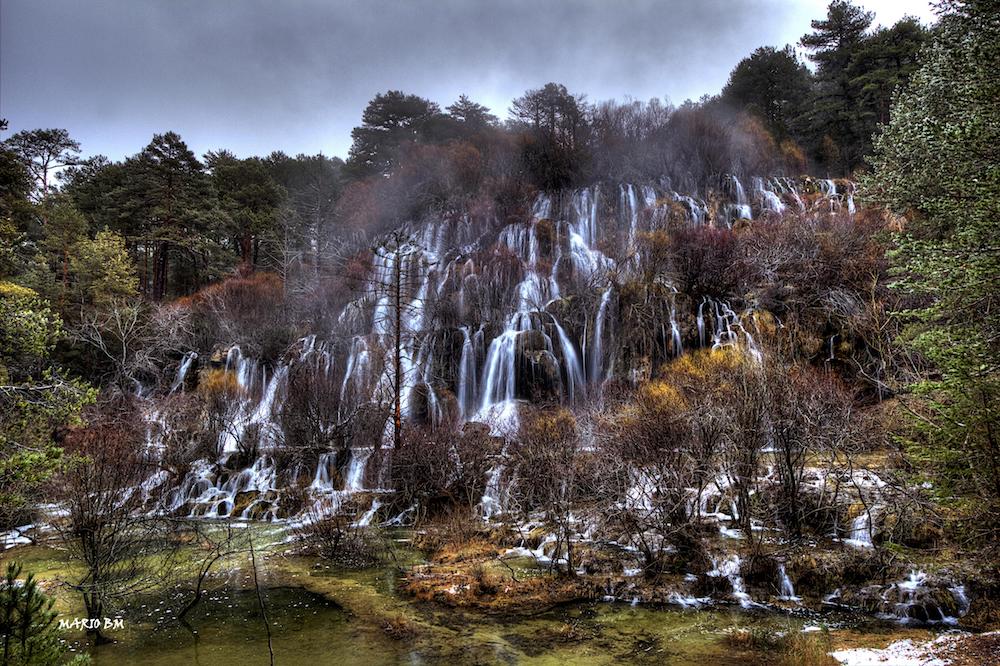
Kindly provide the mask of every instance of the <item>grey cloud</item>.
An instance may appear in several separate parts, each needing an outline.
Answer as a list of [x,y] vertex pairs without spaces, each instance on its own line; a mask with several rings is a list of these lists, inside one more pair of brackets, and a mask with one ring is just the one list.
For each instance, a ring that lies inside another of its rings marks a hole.
[[67,127],[84,145],[85,152],[120,157],[140,150],[154,132],[175,129],[199,152],[225,146],[240,154],[263,154],[273,149],[345,155],[364,104],[377,92],[392,88],[423,95],[445,105],[464,92],[504,115],[510,100],[528,88],[555,80],[592,99],[668,97],[675,102],[719,91],[734,64],[759,45],[793,43],[823,11],[823,2],[706,0],[514,0],[483,2],[468,0],[271,1],[119,0],[4,0],[0,5],[0,114],[11,121],[11,131],[40,126]]

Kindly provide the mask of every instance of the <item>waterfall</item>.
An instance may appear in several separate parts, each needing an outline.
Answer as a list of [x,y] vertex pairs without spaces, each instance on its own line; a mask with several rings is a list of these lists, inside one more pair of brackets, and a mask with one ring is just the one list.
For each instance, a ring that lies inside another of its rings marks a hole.
[[[395,398],[394,365],[397,341],[402,351],[402,385],[398,387],[404,419],[437,424],[456,412],[459,419],[484,422],[495,436],[510,437],[519,429],[519,410],[544,382],[545,399],[573,406],[587,397],[601,398],[601,388],[622,360],[614,303],[623,297],[619,287],[637,276],[640,237],[644,231],[669,230],[686,219],[691,225],[720,224],[751,216],[756,208],[780,213],[788,205],[803,207],[795,180],[754,178],[746,190],[738,177],[729,175],[720,185],[725,198],[672,191],[668,182],[586,187],[556,195],[539,194],[522,220],[478,218],[471,214],[407,222],[396,231],[376,240],[366,281],[340,313],[330,313],[336,328],[307,334],[274,365],[245,355],[237,344],[228,348],[223,365],[239,386],[232,399],[232,421],[219,438],[220,456],[193,464],[190,473],[170,491],[170,510],[229,515],[245,488],[267,487],[279,426],[278,419],[292,369],[300,363],[332,382],[332,399],[339,398],[337,419],[346,419],[362,408],[387,409]],[[697,324],[697,343],[701,348],[735,346],[753,358],[760,358],[751,310],[736,310],[727,302],[705,297],[688,313],[688,301],[678,296],[656,326],[666,355],[682,355],[684,343],[695,345],[693,325]],[[351,442],[341,453],[323,452],[314,469],[300,470],[309,493],[330,511],[346,497],[386,477],[388,469],[367,469],[372,457],[386,465],[390,456],[373,456],[371,440]],[[490,472],[481,512],[488,517],[500,511],[504,473],[499,466]],[[181,392],[199,358],[192,350],[181,359],[169,390]],[[154,451],[165,439],[162,418],[149,409],[149,448]],[[251,434],[259,432],[260,456],[251,462],[235,455]],[[372,426],[392,445],[392,418]],[[828,197],[836,196],[837,185],[831,181],[815,181]],[[622,376],[642,376],[635,366],[617,369]],[[841,192],[849,211],[853,207],[850,185]],[[402,277],[399,303],[393,286],[397,275]],[[396,341],[397,314],[403,326]]]
[[763,209],[773,213],[780,214],[784,212],[786,207],[777,194],[769,187],[767,182],[761,177],[753,177],[752,182],[753,188],[755,193],[760,200]]
[[332,453],[322,453],[319,457],[316,471],[312,482],[310,488],[317,491],[323,491],[327,492],[335,490],[331,480],[330,467],[335,463],[336,455]]
[[635,246],[635,241],[638,228],[638,207],[635,189],[632,184],[621,186],[621,191],[622,209],[627,212],[628,233],[626,249],[633,250]]
[[699,339],[699,346],[704,347],[706,343],[706,337],[704,313],[704,307],[707,301],[704,297],[698,307],[696,320]]
[[[481,398],[480,412],[485,412],[493,405],[500,402],[508,402],[513,400],[515,395],[515,364],[517,336],[519,332],[518,328],[511,323],[503,333],[492,341],[488,350],[484,368]],[[512,319],[520,320],[521,316],[515,315]]]
[[488,520],[497,515],[502,511],[502,507],[500,499],[500,479],[502,474],[503,468],[498,466],[490,470],[484,492],[480,502],[480,511],[483,518]]
[[748,608],[755,605],[746,591],[744,582],[740,574],[741,560],[738,555],[733,554],[723,560],[719,561],[713,560],[713,569],[706,574],[711,577],[724,577],[729,581],[732,588],[732,595],[743,608]]
[[603,380],[603,337],[606,317],[611,295],[611,287],[607,287],[603,292],[595,319],[589,378],[592,384],[600,385]]
[[795,594],[794,588],[791,579],[788,577],[784,562],[778,562],[779,599],[787,601],[799,601],[800,599]]
[[353,386],[356,398],[362,396],[367,383],[370,361],[370,353],[366,339],[361,336],[353,336],[347,363],[341,386],[340,394],[341,412],[348,401],[348,393],[349,387]]
[[183,389],[183,385],[189,370],[194,361],[198,358],[197,352],[189,351],[184,356],[178,368],[175,378],[170,387],[169,393],[173,393],[179,389]]
[[672,299],[670,315],[671,338],[672,342],[674,356],[680,356],[683,352],[680,329],[676,317],[676,309]]
[[464,417],[468,416],[470,407],[475,402],[476,368],[476,360],[475,347],[467,325],[460,328],[463,336],[463,343],[459,365],[458,400],[460,413]]
[[730,175],[729,180],[734,189],[736,197],[736,215],[738,219],[752,219],[752,214],[750,205],[744,189],[739,179],[735,175]]
[[558,334],[567,380],[566,387],[569,399],[571,402],[575,400],[576,396],[577,387],[583,387],[584,383],[583,373],[583,369],[575,348],[572,342],[567,335],[563,328],[554,317],[552,321]]
[[351,457],[345,477],[345,481],[344,490],[350,492],[356,492],[364,489],[364,477],[367,464],[374,450],[367,448],[351,449]]
[[871,530],[871,516],[870,512],[866,510],[856,517],[852,522],[848,543],[859,548],[869,548],[873,546]]
[[352,525],[355,527],[366,527],[370,525],[378,510],[382,506],[382,502],[377,499],[375,499],[368,510]]

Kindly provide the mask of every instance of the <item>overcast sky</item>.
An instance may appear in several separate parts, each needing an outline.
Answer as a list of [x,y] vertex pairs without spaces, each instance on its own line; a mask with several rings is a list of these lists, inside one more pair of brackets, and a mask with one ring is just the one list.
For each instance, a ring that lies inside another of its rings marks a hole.
[[[758,46],[793,44],[808,30],[810,19],[823,17],[827,0],[65,0],[0,0],[0,116],[9,120],[11,132],[39,127],[66,127],[82,144],[84,153],[119,158],[140,151],[158,131],[177,130],[199,156],[209,149],[228,148],[242,156],[277,150],[345,156],[365,104],[377,92],[395,88],[429,98],[445,107],[463,92],[505,118],[510,99],[552,80],[591,99],[664,97],[675,103],[720,91],[734,65]],[[926,0],[863,0],[886,26],[908,13],[929,22],[934,19]]]

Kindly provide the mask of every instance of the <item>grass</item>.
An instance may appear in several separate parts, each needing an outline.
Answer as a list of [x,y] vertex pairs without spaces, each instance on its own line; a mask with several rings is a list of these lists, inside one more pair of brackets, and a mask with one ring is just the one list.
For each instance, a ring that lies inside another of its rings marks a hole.
[[832,648],[832,641],[828,631],[811,632],[775,631],[766,626],[754,626],[747,628],[739,628],[728,633],[728,642],[736,650],[768,655],[775,666],[834,666],[838,663],[828,654]]

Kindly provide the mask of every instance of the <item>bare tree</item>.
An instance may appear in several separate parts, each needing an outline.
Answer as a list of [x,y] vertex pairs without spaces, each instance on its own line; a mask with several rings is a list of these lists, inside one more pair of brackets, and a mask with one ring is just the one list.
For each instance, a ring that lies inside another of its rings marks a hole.
[[692,449],[692,435],[688,421],[687,407],[680,392],[666,382],[653,382],[640,388],[633,400],[618,406],[607,414],[602,425],[602,466],[617,471],[620,478],[614,500],[603,507],[605,521],[623,534],[642,553],[645,575],[656,576],[671,567],[668,555],[676,550],[686,557],[690,555],[693,503],[689,490],[697,476],[697,466]]
[[140,592],[158,586],[172,569],[176,541],[170,521],[150,513],[160,487],[151,478],[152,465],[143,455],[143,434],[135,414],[112,406],[104,406],[101,411],[91,415],[90,424],[73,432],[67,439],[67,450],[73,458],[56,480],[56,496],[67,512],[53,523],[71,558],[83,564],[83,574],[67,584],[82,595],[88,618],[97,621],[89,632],[98,641],[105,640],[100,631],[105,614]]
[[417,360],[416,356],[420,346],[430,342],[424,334],[432,324],[434,315],[425,290],[421,289],[420,281],[426,280],[430,265],[426,251],[406,229],[399,229],[384,236],[372,250],[374,270],[365,282],[369,290],[368,298],[375,300],[374,328],[387,343],[382,346],[389,351],[384,368],[392,414],[393,447],[399,449],[404,443],[403,401],[407,383],[416,381],[415,377],[407,377],[407,367],[413,367]]
[[753,513],[751,499],[757,489],[761,452],[769,445],[771,424],[767,420],[767,405],[771,399],[760,368],[752,361],[748,359],[738,365],[732,378],[726,441],[722,454],[722,465],[735,495],[737,515],[733,518],[748,537],[752,534]]
[[520,513],[522,518],[530,518],[533,512],[540,513],[547,529],[556,537],[550,563],[554,569],[565,552],[566,574],[573,576],[576,570],[574,544],[576,529],[575,511],[585,511],[584,502],[594,497],[586,490],[593,473],[588,468],[591,458],[580,449],[576,421],[568,410],[558,409],[536,415],[523,422],[515,440],[507,449],[508,467],[512,480],[508,501],[510,514]]
[[235,529],[231,520],[226,520],[220,525],[216,522],[188,521],[185,525],[190,547],[195,548],[200,558],[196,564],[194,580],[195,584],[191,599],[184,605],[177,615],[178,621],[186,625],[186,617],[199,603],[205,593],[205,583],[215,565],[226,558],[236,555],[249,549],[248,529]]

